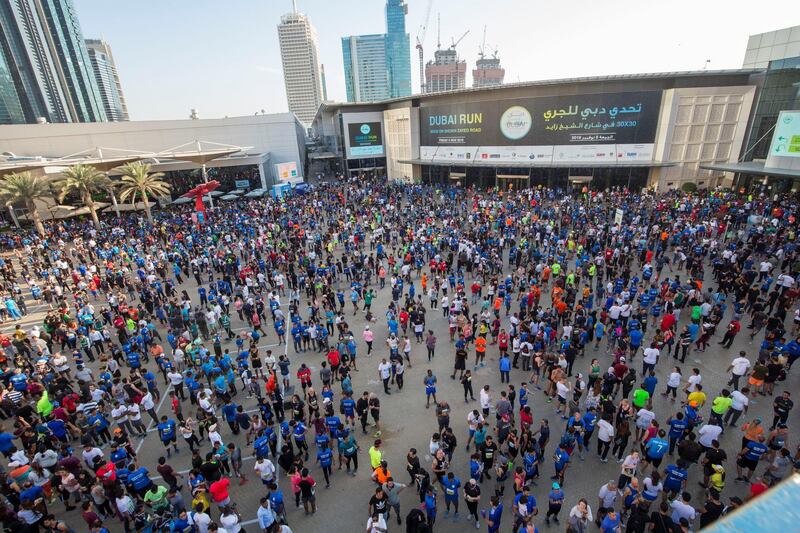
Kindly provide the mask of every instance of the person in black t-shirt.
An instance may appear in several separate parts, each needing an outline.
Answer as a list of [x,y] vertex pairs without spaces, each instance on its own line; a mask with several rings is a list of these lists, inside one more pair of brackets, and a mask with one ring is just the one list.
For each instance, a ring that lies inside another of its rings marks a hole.
[[483,472],[481,478],[485,475],[487,479],[491,480],[491,473],[498,447],[496,443],[494,443],[492,436],[487,436],[485,442],[480,447],[481,458],[484,466]]
[[713,465],[718,465],[722,466],[727,459],[727,455],[725,451],[720,448],[720,443],[716,440],[712,440],[712,447],[706,451],[703,461],[704,477],[704,481],[700,484],[705,487],[708,486],[709,478],[714,472]]
[[707,498],[705,504],[697,510],[700,512],[700,528],[702,529],[716,521],[722,514],[724,507],[719,500],[719,492],[712,488],[708,492]]
[[388,499],[381,486],[375,489],[375,494],[370,498],[368,511],[370,514],[378,513],[383,514],[385,519],[388,519]]
[[654,533],[673,533],[676,526],[671,518],[670,508],[667,502],[662,502],[658,511],[653,511],[650,516],[651,532]]

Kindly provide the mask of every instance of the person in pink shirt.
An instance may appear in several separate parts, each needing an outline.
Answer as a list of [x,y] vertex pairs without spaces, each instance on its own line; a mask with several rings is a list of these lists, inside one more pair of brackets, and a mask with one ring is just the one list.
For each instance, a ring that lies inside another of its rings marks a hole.
[[363,338],[367,345],[367,355],[370,355],[372,350],[374,337],[374,332],[371,331],[370,326],[366,325],[363,334]]

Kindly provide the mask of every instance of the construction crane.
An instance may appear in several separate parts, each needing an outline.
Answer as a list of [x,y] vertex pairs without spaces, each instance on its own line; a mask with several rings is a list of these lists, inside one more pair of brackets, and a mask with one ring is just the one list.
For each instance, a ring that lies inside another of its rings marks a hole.
[[424,69],[423,46],[427,32],[429,19],[431,11],[433,0],[429,0],[423,25],[420,28],[416,37],[416,49],[418,50],[419,60],[420,86],[420,92],[425,93],[425,84]]
[[486,32],[487,26],[485,25],[483,30],[483,34],[482,43],[479,49],[479,57],[480,59],[484,59],[485,55],[486,39]]
[[464,39],[469,32],[471,30],[467,30],[458,40],[452,41],[452,43],[450,47],[451,50],[455,50],[456,46]]

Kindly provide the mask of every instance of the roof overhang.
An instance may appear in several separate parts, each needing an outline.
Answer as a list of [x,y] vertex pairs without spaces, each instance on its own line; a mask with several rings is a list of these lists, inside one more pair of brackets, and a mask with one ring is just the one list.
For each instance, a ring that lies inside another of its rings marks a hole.
[[115,158],[101,158],[83,157],[56,159],[44,159],[33,162],[29,161],[24,161],[17,164],[12,163],[8,165],[0,166],[0,176],[13,173],[30,172],[36,175],[47,175],[60,173],[63,169],[77,164],[81,164],[91,166],[100,171],[107,172],[112,169],[119,167],[131,162],[140,160],[145,156],[137,155]]
[[676,166],[676,162],[631,162],[617,163],[603,162],[588,163],[534,162],[536,161],[524,162],[474,161],[449,161],[422,159],[411,159],[407,160],[400,160],[399,163],[417,165],[423,165],[447,167],[504,168],[658,168]]
[[791,178],[796,179],[800,178],[800,169],[788,169],[772,167],[766,167],[764,161],[748,161],[750,162],[734,163],[708,164],[700,164],[700,169],[737,173],[784,178]]

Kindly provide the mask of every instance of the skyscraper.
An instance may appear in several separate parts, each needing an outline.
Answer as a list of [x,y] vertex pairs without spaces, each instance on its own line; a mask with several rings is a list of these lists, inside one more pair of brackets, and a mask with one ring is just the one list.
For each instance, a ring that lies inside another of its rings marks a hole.
[[[107,120],[72,0],[4,0],[0,5],[0,53],[3,57],[2,61],[12,80],[25,122],[35,122],[39,116],[51,122],[94,122]],[[9,92],[5,87],[3,93]]]
[[320,65],[316,31],[306,14],[298,13],[293,1],[293,12],[283,16],[278,27],[278,32],[288,106],[289,110],[297,115],[301,122],[308,126],[312,123],[317,110],[324,96],[322,69]]
[[410,42],[405,29],[405,17],[407,13],[407,6],[403,0],[388,0],[385,7],[386,25],[386,34],[374,34],[342,37],[342,50],[347,98],[351,102],[366,102],[398,97],[409,96],[411,92]]
[[128,111],[112,52],[109,44],[105,41],[93,39],[89,39],[85,41],[95,78],[101,97],[106,115],[109,121],[129,121]]
[[402,97],[411,95],[411,77],[410,44],[409,34],[406,32],[405,23],[408,7],[404,0],[387,0],[385,8],[386,28],[386,37],[385,41],[386,53],[386,64],[390,85],[390,98]]
[[342,37],[342,48],[347,99],[350,102],[369,102],[387,99],[390,97],[390,86],[386,60],[386,36],[382,34]]

